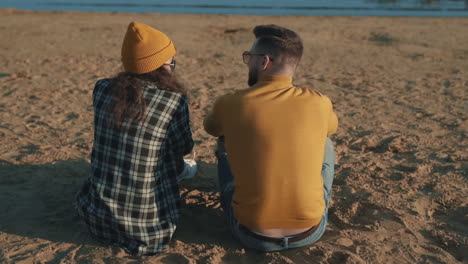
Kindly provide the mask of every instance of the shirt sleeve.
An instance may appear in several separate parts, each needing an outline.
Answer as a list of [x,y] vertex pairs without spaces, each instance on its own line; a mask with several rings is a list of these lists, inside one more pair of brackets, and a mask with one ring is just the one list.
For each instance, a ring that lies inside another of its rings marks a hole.
[[213,136],[218,137],[223,135],[223,134],[220,115],[222,101],[222,97],[218,98],[214,104],[212,111],[205,117],[204,122],[204,128],[207,133]]
[[192,150],[194,143],[193,144],[192,134],[190,126],[190,122],[188,104],[187,97],[183,96],[180,101],[178,108],[177,108],[169,127],[168,131],[170,143],[172,147],[172,151],[178,155],[183,156],[189,154]]

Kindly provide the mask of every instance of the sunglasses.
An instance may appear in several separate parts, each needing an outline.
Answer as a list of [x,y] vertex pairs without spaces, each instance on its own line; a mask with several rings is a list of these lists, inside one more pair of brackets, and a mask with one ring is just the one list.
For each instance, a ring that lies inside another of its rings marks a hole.
[[176,65],[176,61],[175,59],[171,59],[173,60],[169,63],[162,64],[165,65],[169,65],[172,72],[173,70],[174,72]]
[[255,54],[251,53],[248,51],[244,51],[242,54],[243,61],[246,65],[247,64],[249,63],[252,56],[268,56],[271,61],[273,61],[273,58],[267,54]]

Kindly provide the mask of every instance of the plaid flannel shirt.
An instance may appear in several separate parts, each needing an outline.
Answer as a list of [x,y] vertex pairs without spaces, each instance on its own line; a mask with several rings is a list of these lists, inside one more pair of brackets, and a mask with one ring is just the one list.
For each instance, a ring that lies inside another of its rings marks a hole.
[[77,196],[77,209],[93,236],[108,243],[115,244],[136,255],[145,255],[158,253],[166,248],[176,228],[179,217],[179,190],[176,176],[183,171],[183,156],[192,151],[193,143],[189,122],[189,116],[187,100],[182,94],[161,90],[148,82],[143,92],[147,103],[146,118],[141,122],[123,122],[121,130],[114,129],[108,120],[112,118],[107,109],[112,100],[110,85],[112,79],[105,79],[97,82],[93,92],[93,102],[95,114],[94,144],[91,156],[91,172]]

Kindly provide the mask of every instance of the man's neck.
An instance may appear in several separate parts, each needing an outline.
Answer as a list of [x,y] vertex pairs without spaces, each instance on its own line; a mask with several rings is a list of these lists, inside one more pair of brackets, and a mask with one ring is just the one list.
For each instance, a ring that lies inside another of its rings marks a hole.
[[272,69],[268,71],[263,72],[261,79],[264,77],[269,76],[281,76],[291,78],[293,78],[294,74],[294,70],[290,69],[283,69],[285,68],[278,70],[274,70]]

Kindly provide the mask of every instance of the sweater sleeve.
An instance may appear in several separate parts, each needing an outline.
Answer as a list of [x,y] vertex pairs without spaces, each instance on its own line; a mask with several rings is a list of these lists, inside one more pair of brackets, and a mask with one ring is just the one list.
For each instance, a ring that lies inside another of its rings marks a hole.
[[328,127],[327,136],[330,136],[336,132],[338,127],[338,119],[336,114],[333,109],[333,106],[331,101],[327,96],[327,100],[329,103],[330,107],[330,111],[328,121]]
[[219,97],[215,102],[212,111],[205,117],[204,122],[204,128],[207,133],[213,136],[218,137],[223,135],[221,120],[222,120],[221,115],[222,102],[223,97]]

